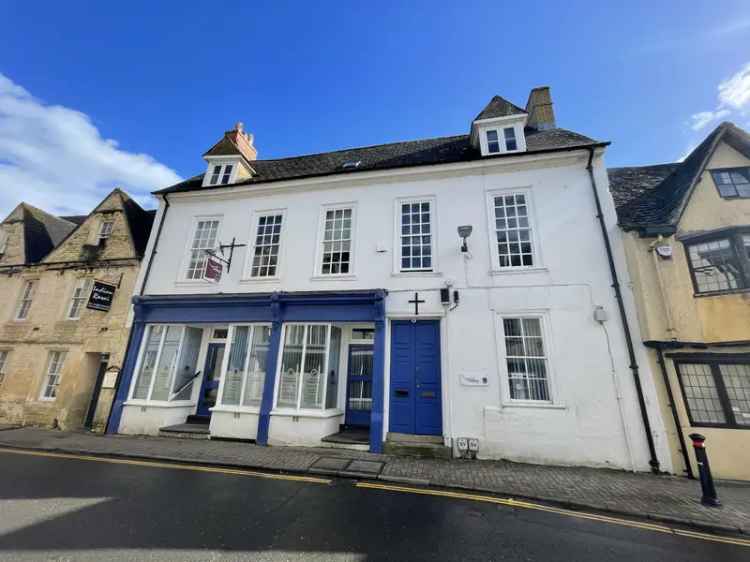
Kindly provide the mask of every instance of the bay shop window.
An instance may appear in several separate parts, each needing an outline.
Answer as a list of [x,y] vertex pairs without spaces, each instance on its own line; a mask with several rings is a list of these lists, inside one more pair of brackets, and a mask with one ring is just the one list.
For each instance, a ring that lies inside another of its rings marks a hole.
[[132,391],[131,399],[157,401],[190,400],[193,386],[197,374],[197,362],[202,340],[202,329],[187,326],[173,325],[149,325],[145,332],[139,364],[137,368],[137,376]]
[[278,409],[311,410],[334,409],[337,405],[338,385],[338,372],[341,342],[341,329],[327,324],[286,324],[284,330],[284,336],[276,404]]
[[231,342],[223,378],[223,387],[220,392],[221,399],[220,406],[240,406],[259,407],[261,403],[265,379],[271,332],[271,325],[236,325],[230,327],[229,341]]

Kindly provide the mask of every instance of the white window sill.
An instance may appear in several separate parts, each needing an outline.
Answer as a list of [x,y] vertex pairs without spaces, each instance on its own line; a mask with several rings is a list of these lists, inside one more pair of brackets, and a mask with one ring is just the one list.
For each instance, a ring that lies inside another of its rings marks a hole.
[[304,409],[296,410],[292,409],[283,408],[279,409],[275,409],[271,411],[271,416],[299,417],[314,418],[330,418],[344,415],[344,411],[337,409],[318,410]]
[[240,279],[239,283],[244,284],[269,283],[279,283],[282,279],[278,276],[274,276],[272,277],[244,277]]
[[533,267],[522,267],[514,268],[494,269],[489,271],[490,276],[499,276],[520,274],[543,273],[549,272],[547,268],[543,266],[535,266]]
[[357,277],[355,274],[351,274],[337,275],[334,274],[330,275],[318,275],[310,277],[310,281],[316,282],[321,281],[353,281],[357,279]]
[[41,397],[40,396],[39,401],[44,402],[54,402],[56,399],[56,397]]
[[124,402],[124,406],[148,407],[165,408],[182,408],[195,406],[196,402],[188,400],[184,401],[161,401],[137,399],[131,399]]
[[427,271],[399,271],[391,273],[391,277],[402,278],[421,277],[438,278],[443,277],[443,272]]
[[516,401],[512,400],[502,402],[502,408],[527,408],[542,409],[563,410],[567,409],[567,405],[560,403],[555,403],[540,401]]
[[213,413],[237,413],[252,414],[256,414],[256,415],[260,413],[260,408],[252,406],[242,406],[225,405],[221,406],[216,406],[209,409]]

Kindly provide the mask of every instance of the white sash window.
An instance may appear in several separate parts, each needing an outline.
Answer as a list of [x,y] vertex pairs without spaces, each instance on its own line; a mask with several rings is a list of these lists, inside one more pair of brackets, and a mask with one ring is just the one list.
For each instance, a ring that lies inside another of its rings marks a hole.
[[66,355],[66,351],[51,351],[49,355],[41,398],[43,400],[55,400],[60,382],[62,369]]
[[[339,350],[341,337],[339,328],[326,324],[289,324],[285,326],[284,345],[279,372],[279,386],[276,406],[282,408],[321,410],[325,407],[336,407],[336,395],[327,398],[327,393],[332,392],[336,393]],[[329,379],[333,390],[329,389]]]
[[79,319],[82,310],[90,294],[93,283],[93,279],[88,278],[79,279],[72,295],[68,313],[68,319],[75,320]]
[[259,407],[262,399],[270,341],[271,327],[267,325],[239,325],[231,326],[229,335],[230,347],[222,380],[222,388],[220,393],[222,406],[244,406]]

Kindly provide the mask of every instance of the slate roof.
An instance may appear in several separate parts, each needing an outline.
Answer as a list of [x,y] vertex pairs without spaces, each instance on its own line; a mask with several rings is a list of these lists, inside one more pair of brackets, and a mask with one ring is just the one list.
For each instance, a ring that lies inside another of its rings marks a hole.
[[[197,175],[170,187],[154,192],[158,194],[206,189],[226,188],[239,185],[258,184],[277,181],[379,170],[474,161],[484,159],[519,156],[519,153],[500,154],[483,158],[478,150],[471,145],[470,134],[393,143],[287,158],[251,161],[256,174],[252,178],[227,186],[201,186],[203,174]],[[553,129],[541,131],[526,129],[527,153],[551,152],[591,146],[604,146],[608,144],[565,129]],[[342,168],[346,162],[360,162],[359,166],[351,168]]]
[[723,141],[750,158],[750,135],[730,122],[724,122],[713,131],[681,162],[648,166],[612,168],[608,170],[610,189],[617,211],[619,224],[626,229],[674,229],[679,221],[689,198],[716,147]]
[[59,216],[58,218],[75,224],[78,225],[82,224],[86,219],[88,215],[73,215],[69,216]]
[[125,192],[120,191],[123,203],[124,213],[127,219],[137,256],[141,258],[144,254],[156,213],[156,210],[145,210],[132,199]]
[[476,116],[474,120],[488,119],[493,118],[505,117],[513,115],[523,115],[527,113],[524,109],[522,109],[511,102],[501,97],[496,95],[490,101],[484,109]]
[[72,231],[77,227],[74,223],[52,215],[27,203],[20,203],[20,208],[24,229],[25,263],[35,263],[41,260]]

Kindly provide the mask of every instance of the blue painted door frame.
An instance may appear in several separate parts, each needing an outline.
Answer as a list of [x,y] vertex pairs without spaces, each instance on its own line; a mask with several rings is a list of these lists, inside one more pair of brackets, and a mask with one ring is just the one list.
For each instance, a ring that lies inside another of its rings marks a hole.
[[265,381],[261,404],[256,442],[267,445],[281,337],[282,325],[287,322],[373,322],[375,326],[373,380],[373,407],[370,418],[370,449],[374,452],[382,452],[383,429],[385,329],[385,290],[369,291],[348,291],[305,293],[273,293],[246,295],[225,295],[147,296],[133,298],[135,317],[107,428],[107,433],[117,433],[121,422],[123,405],[127,398],[145,329],[147,323],[172,323],[207,324],[253,322],[271,322],[272,327]]
[[440,336],[439,321],[396,321],[392,322],[389,417],[389,428],[390,432],[423,435],[442,435],[441,369],[440,362]]

